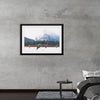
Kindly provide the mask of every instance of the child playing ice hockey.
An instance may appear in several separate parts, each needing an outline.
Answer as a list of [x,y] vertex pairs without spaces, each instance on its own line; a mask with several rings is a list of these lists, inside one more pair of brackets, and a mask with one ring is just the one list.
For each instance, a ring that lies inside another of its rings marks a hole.
[[37,44],[37,49],[40,48],[40,44]]

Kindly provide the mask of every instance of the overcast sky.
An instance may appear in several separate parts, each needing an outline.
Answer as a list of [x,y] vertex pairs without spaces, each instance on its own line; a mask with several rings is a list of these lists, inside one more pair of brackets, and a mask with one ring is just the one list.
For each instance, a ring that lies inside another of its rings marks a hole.
[[35,41],[35,39],[40,37],[44,35],[42,34],[46,34],[44,33],[49,34],[55,34],[59,36],[61,35],[61,26],[23,26],[22,29],[22,36],[32,39],[34,39]]

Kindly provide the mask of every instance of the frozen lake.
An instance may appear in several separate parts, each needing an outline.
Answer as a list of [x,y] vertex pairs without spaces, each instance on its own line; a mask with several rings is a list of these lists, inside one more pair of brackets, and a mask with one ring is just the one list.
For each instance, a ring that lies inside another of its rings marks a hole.
[[59,47],[55,48],[57,47],[50,47],[44,48],[46,47],[41,47],[37,49],[36,47],[24,47],[23,49],[23,53],[61,53],[61,48]]

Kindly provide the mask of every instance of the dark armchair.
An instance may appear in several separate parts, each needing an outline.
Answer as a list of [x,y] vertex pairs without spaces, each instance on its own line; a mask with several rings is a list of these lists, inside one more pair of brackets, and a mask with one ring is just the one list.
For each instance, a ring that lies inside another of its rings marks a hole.
[[[88,78],[88,79],[83,81],[79,84],[77,88],[80,90],[79,94],[77,96],[76,100],[87,100],[87,98],[92,98],[93,96],[94,95],[99,95],[100,97],[100,77],[97,77],[93,78]],[[92,94],[91,96],[89,92],[95,92],[93,93]]]

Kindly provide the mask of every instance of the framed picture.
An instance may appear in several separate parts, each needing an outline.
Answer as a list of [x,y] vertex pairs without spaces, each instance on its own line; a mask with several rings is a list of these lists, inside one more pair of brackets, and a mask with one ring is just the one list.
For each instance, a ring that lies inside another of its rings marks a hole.
[[23,55],[63,55],[63,24],[21,24],[20,27],[20,54]]

